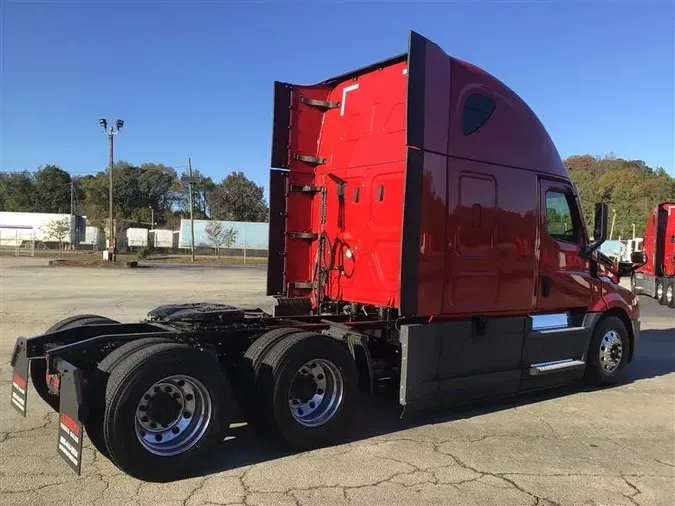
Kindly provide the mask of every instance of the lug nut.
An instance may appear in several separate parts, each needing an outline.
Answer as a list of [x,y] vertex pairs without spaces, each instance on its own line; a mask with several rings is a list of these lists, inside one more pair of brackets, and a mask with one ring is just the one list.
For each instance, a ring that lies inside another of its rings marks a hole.
[[155,440],[159,442],[160,441],[162,440],[162,436],[161,434],[157,434],[156,436],[155,434]]
[[320,388],[316,390],[316,394],[321,395],[324,393],[323,389]]
[[139,405],[139,410],[143,412],[144,412],[148,409],[147,408],[145,405],[141,405],[140,407]]
[[178,434],[180,430],[179,428],[175,426],[175,427],[172,428],[172,433],[174,434]]
[[150,427],[154,429],[155,428],[157,427],[157,424],[154,422],[150,422]]
[[155,393],[159,393],[161,391],[160,387],[156,386],[158,387],[154,387],[154,391]]
[[148,422],[148,418],[147,416],[143,416],[141,419],[141,421],[146,423]]
[[185,411],[183,414],[183,417],[187,419],[189,419],[191,417],[191,413],[189,411]]
[[185,397],[186,400],[189,401],[193,400],[194,396],[191,394],[187,394]]
[[183,387],[185,384],[186,383],[182,380],[179,380],[177,383],[177,384],[179,387]]
[[309,404],[310,408],[313,408],[311,409],[315,408],[315,404],[314,402],[310,402]]
[[324,379],[324,375],[322,374],[318,374],[317,377],[317,379],[322,380]]

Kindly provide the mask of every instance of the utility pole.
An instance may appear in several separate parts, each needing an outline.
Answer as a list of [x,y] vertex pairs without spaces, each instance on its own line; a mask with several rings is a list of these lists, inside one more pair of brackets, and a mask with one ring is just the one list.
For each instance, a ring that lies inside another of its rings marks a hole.
[[616,210],[613,210],[613,215],[612,222],[610,230],[610,233],[609,240],[612,240],[613,233],[616,216]]
[[74,184],[71,176],[70,189],[70,230],[71,228],[70,237],[70,249],[74,249],[75,239],[75,233],[74,231],[76,228],[74,224]]
[[154,229],[154,208],[151,206],[149,206],[151,211],[151,229]]
[[190,216],[191,238],[191,261],[194,262],[195,260],[194,233],[193,204],[193,199],[192,176],[193,178],[191,163],[191,157],[188,160],[188,166],[190,181],[188,185],[189,187],[189,194]]
[[115,229],[114,225],[113,208],[113,167],[114,163],[113,152],[113,138],[120,130],[123,127],[124,121],[120,119],[116,120],[116,130],[111,126],[109,130],[107,128],[107,120],[104,118],[100,118],[99,123],[107,134],[109,139],[109,227],[109,259],[115,262],[116,252]]
[[191,157],[189,157],[188,162],[188,176],[182,176],[181,179],[182,183],[188,185],[189,196],[190,216],[191,240],[191,261],[195,262],[195,252],[194,233],[193,204],[193,189],[192,185],[193,183],[201,181],[201,177],[197,176],[193,176],[191,162]]

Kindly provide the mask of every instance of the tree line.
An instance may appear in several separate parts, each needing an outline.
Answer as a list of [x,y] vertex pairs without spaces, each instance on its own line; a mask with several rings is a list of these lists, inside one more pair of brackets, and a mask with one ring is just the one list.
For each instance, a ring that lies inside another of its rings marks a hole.
[[[109,171],[83,176],[71,175],[57,165],[46,165],[33,172],[25,171],[0,173],[0,210],[20,212],[65,213],[73,213],[86,216],[88,223],[102,227],[106,225],[109,213]],[[120,160],[113,167],[113,206],[118,229],[136,226],[149,227],[154,219],[155,226],[173,229],[179,228],[181,218],[189,217],[190,190],[180,179],[188,173],[184,170],[180,173],[173,167],[155,163],[146,163],[135,165]],[[193,170],[193,175],[202,179],[192,185],[194,217],[200,219],[264,222],[268,219],[268,206],[264,196],[264,187],[257,184],[240,171],[233,171],[219,182],[205,176],[198,170]]]
[[[610,219],[615,215],[613,237],[631,238],[634,224],[636,234],[640,236],[650,212],[658,202],[675,201],[675,180],[661,167],[651,168],[643,161],[618,158],[612,155],[598,157],[585,154],[567,157],[563,162],[579,192],[588,229],[592,232],[594,204],[601,201],[611,205]],[[11,211],[57,213],[70,213],[72,202],[74,213],[87,216],[88,222],[100,226],[105,225],[108,215],[108,197],[109,179],[107,170],[84,176],[72,176],[57,165],[47,165],[34,172],[0,172],[0,210]],[[119,227],[132,226],[149,226],[153,215],[156,226],[177,229],[181,218],[189,217],[189,189],[180,179],[188,173],[162,164],[150,163],[134,165],[120,160],[115,166],[113,172],[113,202]],[[196,170],[192,174],[201,177],[201,181],[193,185],[194,218],[206,219],[262,222],[267,221],[269,209],[264,197],[264,187],[256,184],[240,171],[233,171],[218,183]]]
[[675,178],[671,177],[662,167],[650,168],[643,160],[627,160],[610,155],[604,156],[578,155],[565,158],[564,163],[580,195],[585,220],[590,234],[593,232],[594,206],[595,202],[604,202],[610,205],[609,225],[614,221],[612,239],[632,238],[634,225],[636,237],[641,237],[646,222],[651,212],[658,203],[666,201],[675,202]]

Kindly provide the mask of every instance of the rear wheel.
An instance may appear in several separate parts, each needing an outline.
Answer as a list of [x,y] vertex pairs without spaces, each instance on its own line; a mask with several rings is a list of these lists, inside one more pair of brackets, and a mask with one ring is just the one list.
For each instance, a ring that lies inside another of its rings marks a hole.
[[619,375],[627,360],[630,344],[627,330],[622,320],[615,316],[607,316],[601,320],[594,330],[589,349],[589,358],[586,371],[587,378],[594,383],[601,385],[615,384],[619,379]]
[[249,419],[249,423],[255,424],[257,420],[255,414],[256,383],[261,364],[267,352],[279,341],[289,335],[300,332],[300,330],[295,328],[279,328],[267,332],[263,334],[251,344],[245,353],[238,368],[237,379],[239,383],[236,393],[238,399],[238,403]]
[[108,457],[108,451],[106,446],[102,428],[105,405],[105,391],[110,373],[117,364],[138,350],[156,344],[175,342],[165,338],[146,338],[126,343],[120,346],[107,355],[98,365],[96,370],[87,378],[87,395],[90,411],[84,426],[87,433],[95,448],[104,455]]
[[675,280],[666,280],[664,284],[665,284],[665,293],[664,297],[665,301],[665,305],[671,308],[675,307]]
[[[59,396],[51,393],[47,384],[47,377],[46,360],[42,359],[33,359],[29,364],[31,380],[34,387],[39,396],[55,411],[59,411],[60,405]],[[120,323],[116,321],[106,317],[90,314],[83,314],[69,317],[59,321],[50,327],[45,333],[49,333],[90,324],[99,324]]]
[[293,451],[301,451],[338,442],[348,435],[358,402],[358,375],[355,363],[346,346],[331,337],[311,332],[301,332],[287,337],[277,343],[264,357],[259,373],[259,393],[256,399],[260,408],[261,420],[270,434],[284,447]]
[[664,305],[666,304],[665,297],[665,288],[663,280],[657,278],[656,283],[656,293],[655,297],[659,304]]
[[169,481],[185,477],[196,464],[202,463],[224,438],[228,430],[234,406],[230,387],[221,365],[209,354],[178,343],[152,345],[138,350],[117,363],[112,370],[106,388],[106,404],[102,428],[110,459],[124,472],[138,479],[150,481]]

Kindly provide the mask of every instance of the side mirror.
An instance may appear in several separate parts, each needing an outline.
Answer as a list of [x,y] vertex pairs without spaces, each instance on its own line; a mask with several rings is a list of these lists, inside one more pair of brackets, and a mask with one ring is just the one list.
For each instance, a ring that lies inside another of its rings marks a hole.
[[596,203],[595,206],[594,227],[593,242],[583,248],[582,253],[583,255],[588,256],[599,248],[607,239],[608,217],[608,205],[605,203]]
[[607,239],[608,230],[608,205],[605,203],[595,203],[594,230],[594,241],[602,243]]
[[635,264],[638,264],[643,265],[647,263],[647,256],[646,252],[642,251],[636,251],[631,254],[631,262]]

